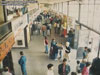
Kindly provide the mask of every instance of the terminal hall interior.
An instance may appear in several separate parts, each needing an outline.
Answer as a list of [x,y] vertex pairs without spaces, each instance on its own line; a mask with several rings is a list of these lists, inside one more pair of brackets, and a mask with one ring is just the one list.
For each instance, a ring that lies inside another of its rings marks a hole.
[[[5,0],[0,0],[0,75],[100,75],[100,54],[99,56],[100,48],[100,0]],[[8,1],[12,4],[11,5],[7,5]],[[2,2],[6,2],[5,6],[4,4],[3,6]]]

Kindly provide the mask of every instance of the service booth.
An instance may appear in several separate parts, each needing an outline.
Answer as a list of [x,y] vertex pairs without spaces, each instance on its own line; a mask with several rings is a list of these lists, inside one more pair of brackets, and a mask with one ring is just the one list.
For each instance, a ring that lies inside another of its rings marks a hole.
[[14,33],[15,43],[13,47],[14,48],[27,48],[28,46],[28,40],[29,38],[27,37],[31,36],[29,34],[29,29],[27,28],[28,26],[27,14],[21,16],[17,18],[16,18],[11,21],[12,29],[12,30]]

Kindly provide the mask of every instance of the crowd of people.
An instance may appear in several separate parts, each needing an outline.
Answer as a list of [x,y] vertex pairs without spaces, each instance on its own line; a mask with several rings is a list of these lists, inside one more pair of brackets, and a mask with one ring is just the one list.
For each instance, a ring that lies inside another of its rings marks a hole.
[[[68,28],[67,21],[67,16],[65,15],[60,15],[51,11],[47,11],[49,12],[45,11],[41,13],[40,14],[33,23],[32,28],[32,33],[33,35],[33,31],[37,33],[38,34],[42,33],[44,37],[48,35],[51,35],[51,30],[55,29],[54,30],[54,33],[66,38],[67,38],[67,42],[68,40],[72,45],[72,43],[74,39],[74,36],[75,32],[74,34],[75,30],[73,28],[69,27]],[[71,30],[68,30],[69,29]]]
[[[64,17],[63,15],[64,19],[59,15],[60,16],[56,15],[54,17],[54,13],[53,16],[48,15],[50,16],[48,17],[50,21],[47,23],[47,27],[45,27],[45,29],[48,28],[49,23],[51,27],[52,30],[52,28],[54,29],[54,33],[64,37],[65,39],[67,35],[67,39],[65,44],[57,42],[55,38],[52,39],[50,45],[50,51],[49,51],[48,44],[48,40],[46,35],[44,35],[45,37],[45,53],[46,53],[48,54],[49,52],[49,57],[51,59],[57,60],[59,59],[63,60],[63,63],[58,66],[58,74],[61,75],[69,75],[69,73],[72,75],[92,75],[91,72],[91,64],[89,60],[90,56],[88,55],[91,53],[91,49],[86,47],[84,48],[83,55],[83,60],[82,58],[81,63],[78,59],[77,61],[76,64],[77,62],[76,70],[75,72],[71,72],[71,69],[67,62],[70,62],[69,53],[70,53],[72,48],[73,48],[74,42],[73,44],[74,39],[75,31],[73,28],[69,28],[71,29],[67,32],[67,23],[65,18],[66,18],[65,14]],[[48,64],[48,70],[47,75],[54,75],[53,71],[53,67],[54,65],[52,64]],[[51,74],[50,72],[51,70]],[[51,30],[50,31],[51,33]],[[51,68],[50,66],[51,65]]]
[[[94,75],[96,74],[92,74],[93,68],[90,67],[92,66],[89,60],[89,55],[91,51],[91,49],[87,47],[84,48],[83,55],[83,59],[81,60],[76,60],[77,62],[76,61],[77,67],[76,65],[76,70],[75,72],[71,72],[71,68],[69,64],[67,63],[71,61],[69,55],[70,54],[72,49],[74,45],[74,41],[75,31],[73,28],[70,28],[69,32],[67,29],[68,29],[67,22],[67,17],[64,15],[62,16],[50,11],[45,11],[41,13],[39,13],[41,14],[37,17],[32,26],[32,30],[31,34],[33,35],[35,33],[39,35],[42,34],[44,37],[44,43],[45,49],[45,53],[49,55],[49,58],[55,60],[55,61],[57,60],[61,60],[62,62],[62,63],[58,65],[58,74],[61,75]],[[18,62],[21,67],[22,73],[23,75],[27,75],[26,68],[26,58],[23,53],[24,52],[20,52],[21,57],[20,58]],[[50,43],[50,48],[47,46],[49,45],[48,36],[50,36],[52,33],[52,31],[54,28],[54,32],[53,34],[56,34],[61,36],[62,37],[68,39],[64,42],[66,43],[59,42],[61,43],[57,42],[56,37],[52,38],[51,42]],[[48,68],[47,75],[55,75],[53,71],[53,69],[54,65],[51,63],[47,65],[47,70]],[[8,72],[8,70],[6,67],[6,71]],[[11,75],[10,73],[9,75]]]

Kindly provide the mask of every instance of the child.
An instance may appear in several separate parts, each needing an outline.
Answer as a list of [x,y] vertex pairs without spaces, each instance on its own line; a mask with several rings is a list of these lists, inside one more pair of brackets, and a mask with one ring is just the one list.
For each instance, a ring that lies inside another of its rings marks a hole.
[[48,68],[47,75],[54,75],[53,68],[53,64],[48,64],[47,67]]
[[76,72],[78,73],[82,72],[80,70],[80,61],[77,61]]

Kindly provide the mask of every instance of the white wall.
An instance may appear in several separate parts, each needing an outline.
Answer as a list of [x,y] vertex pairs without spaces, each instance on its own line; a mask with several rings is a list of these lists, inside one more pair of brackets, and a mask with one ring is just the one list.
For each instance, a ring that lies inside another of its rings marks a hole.
[[67,4],[68,6],[67,2],[64,2],[63,5],[64,9],[63,7],[63,13],[67,15]]
[[[24,15],[12,20],[11,25],[12,23],[12,31],[14,32],[15,42],[14,46],[12,47],[25,47],[25,40],[24,33],[24,29],[28,23],[27,18],[27,14]],[[24,45],[19,45],[17,44],[17,40],[22,40],[23,44]]]
[[[96,30],[100,32],[100,0],[87,0],[83,0],[81,4],[80,22]],[[99,42],[100,38],[99,40],[100,36],[99,35],[91,31],[84,27],[82,27],[81,31],[80,29],[79,42],[79,46],[82,47],[87,46],[89,42],[90,40],[91,42],[91,38],[93,42],[92,45],[93,45],[92,49],[95,50],[96,49],[97,51]],[[74,23],[75,25],[74,20],[78,20],[79,12],[79,3],[76,1],[71,1],[73,2],[69,2],[69,15],[67,16],[70,16],[72,18],[73,22],[73,25]],[[68,5],[67,7],[67,5],[68,3],[66,2],[64,3],[63,4],[63,13],[67,15],[68,10],[67,12]],[[62,12],[62,3],[60,3],[59,5],[60,9],[59,7],[59,12]],[[94,1],[95,1],[95,5],[94,6]]]
[[[13,47],[25,47],[25,39],[24,35],[24,31],[25,30],[21,31],[19,35],[16,36],[15,41],[15,45],[14,43]],[[22,40],[22,44],[24,45],[18,45],[17,42],[18,40]]]

